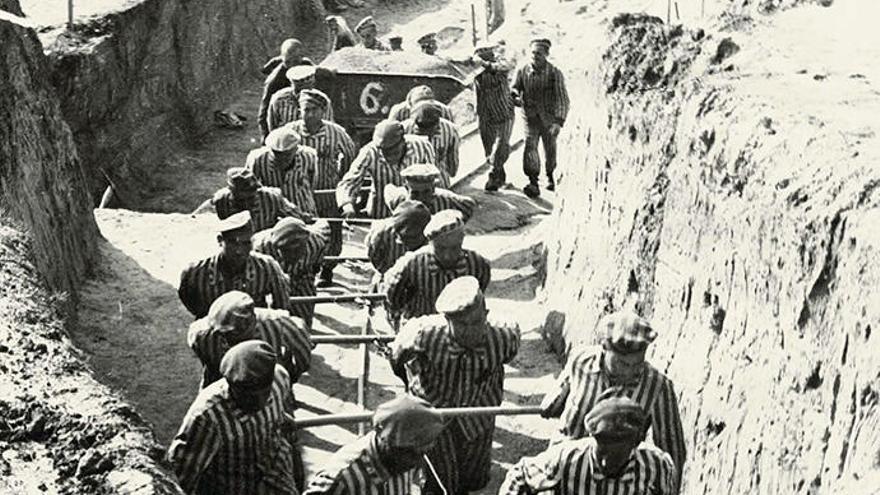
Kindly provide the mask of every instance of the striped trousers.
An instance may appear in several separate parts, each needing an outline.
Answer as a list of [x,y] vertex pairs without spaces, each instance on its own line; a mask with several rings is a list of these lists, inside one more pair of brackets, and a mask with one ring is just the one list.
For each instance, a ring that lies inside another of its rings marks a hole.
[[[490,429],[472,440],[465,439],[457,423],[453,423],[446,428],[438,438],[435,445],[427,455],[437,472],[438,476],[443,483],[448,495],[459,495],[480,490],[488,484],[491,464],[491,451],[494,428]],[[423,466],[424,480],[421,495],[442,495],[443,491],[438,485],[428,466]]]
[[490,174],[490,179],[501,184],[505,183],[506,177],[504,166],[510,154],[510,138],[514,121],[512,115],[510,118],[501,122],[489,122],[479,118],[479,131],[485,154],[492,167]]
[[523,172],[528,177],[531,183],[537,183],[541,170],[541,163],[538,148],[538,144],[539,138],[542,143],[546,162],[545,166],[545,170],[548,180],[552,180],[554,171],[556,167],[556,138],[550,135],[549,130],[551,122],[545,122],[538,116],[526,117],[526,122],[525,141],[523,159]]

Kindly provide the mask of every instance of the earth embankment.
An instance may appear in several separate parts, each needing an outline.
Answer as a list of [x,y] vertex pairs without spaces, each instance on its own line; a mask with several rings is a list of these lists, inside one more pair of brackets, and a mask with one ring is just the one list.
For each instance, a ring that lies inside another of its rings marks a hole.
[[642,15],[610,16],[596,24],[605,39],[595,58],[566,57],[581,46],[571,36],[555,51],[557,60],[569,60],[569,87],[579,94],[561,140],[563,165],[557,207],[550,221],[544,301],[549,312],[544,333],[561,354],[580,342],[596,340],[594,325],[603,314],[622,308],[634,308],[652,321],[660,335],[649,354],[650,361],[672,378],[678,389],[689,453],[683,493],[876,493],[880,434],[880,362],[876,355],[877,300],[880,204],[877,126],[877,49],[869,42],[872,27],[860,18],[877,7],[864,0],[826,8],[810,4],[767,16],[721,16],[714,25],[669,27],[658,18]]

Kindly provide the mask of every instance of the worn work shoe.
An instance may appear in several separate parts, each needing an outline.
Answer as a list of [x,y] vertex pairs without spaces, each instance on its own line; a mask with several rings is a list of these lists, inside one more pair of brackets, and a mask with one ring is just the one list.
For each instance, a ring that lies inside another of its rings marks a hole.
[[548,179],[548,182],[546,188],[549,191],[555,191],[555,181],[552,179]]
[[540,196],[540,191],[538,185],[533,183],[530,183],[523,188],[525,195],[530,198],[534,199]]
[[489,178],[485,185],[485,191],[494,192],[492,191],[497,191],[499,190],[501,185],[499,181],[492,178]]

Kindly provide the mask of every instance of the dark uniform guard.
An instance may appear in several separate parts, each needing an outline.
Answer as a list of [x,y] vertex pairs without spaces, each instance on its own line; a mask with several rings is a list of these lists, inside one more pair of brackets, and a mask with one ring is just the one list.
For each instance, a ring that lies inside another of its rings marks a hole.
[[396,205],[390,218],[374,222],[365,239],[367,254],[378,276],[374,278],[374,282],[380,281],[385,272],[393,266],[396,261],[406,253],[414,251],[427,244],[427,239],[424,235],[424,230],[431,218],[431,213],[423,203],[411,200],[403,200]]
[[[316,150],[318,157],[317,171],[313,185],[316,190],[335,189],[344,173],[348,171],[357,151],[356,145],[341,125],[322,119],[322,113],[326,105],[325,100],[315,90],[303,90],[300,94],[301,119],[289,125],[300,137],[303,144]],[[336,203],[335,194],[321,194],[314,197],[318,215],[322,217],[339,217],[340,211]],[[338,222],[330,223],[330,235],[326,255],[337,256],[341,253],[343,241],[342,236],[342,224]],[[322,285],[329,285],[332,280],[332,270],[336,263],[324,263],[321,273]]]
[[425,234],[431,244],[405,255],[385,274],[385,284],[387,291],[387,307],[392,318],[399,314],[405,320],[434,313],[437,299],[448,283],[457,278],[470,275],[478,279],[481,290],[485,290],[490,281],[491,271],[488,260],[475,252],[462,248],[464,236],[464,220],[461,212],[453,210],[444,210],[433,215],[425,230]]
[[[254,252],[261,253],[270,256],[276,260],[290,279],[290,296],[295,297],[316,296],[315,276],[320,268],[329,235],[329,226],[324,222],[317,223],[313,226],[308,226],[300,220],[293,218],[281,219],[271,230],[261,232],[254,236]],[[293,315],[303,319],[307,327],[311,329],[315,303],[289,304],[289,310]]]
[[675,485],[676,470],[669,455],[650,445],[642,443],[649,422],[643,409],[629,398],[613,397],[600,400],[584,419],[584,429],[590,437],[556,444],[537,456],[522,459],[510,469],[498,493],[502,495],[531,495],[541,493],[552,493],[562,495],[677,495],[678,491]]
[[466,223],[472,217],[477,205],[476,201],[470,197],[454,193],[450,190],[435,187],[441,174],[433,164],[417,164],[406,168],[400,173],[406,182],[405,187],[390,185],[386,186],[384,194],[385,201],[389,208],[395,208],[400,202],[408,199],[418,201],[426,205],[432,214],[448,209],[458,210],[462,213]]
[[258,119],[261,132],[261,142],[269,133],[267,122],[268,108],[272,97],[276,92],[291,86],[286,74],[290,68],[301,65],[313,65],[312,61],[303,56],[304,47],[300,41],[294,38],[289,38],[282,43],[280,56],[270,61],[265,68],[272,67],[271,71],[265,80],[263,93],[261,99]]
[[359,21],[355,27],[355,31],[361,39],[361,43],[357,45],[367,49],[382,51],[388,51],[388,49],[377,37],[377,26],[372,16],[368,16]]
[[287,309],[289,301],[289,287],[287,278],[278,263],[270,257],[251,252],[253,231],[249,212],[245,211],[233,215],[220,222],[217,239],[220,247],[220,252],[213,256],[193,263],[183,270],[178,291],[180,299],[186,308],[198,319],[206,316],[212,303],[224,293],[234,290],[240,290],[250,295],[259,306],[266,306],[266,295],[272,295],[271,307],[279,309]]
[[254,231],[259,231],[273,227],[278,219],[289,216],[306,220],[311,217],[303,213],[298,207],[283,197],[280,189],[261,186],[251,171],[242,167],[235,167],[227,170],[227,187],[218,190],[211,199],[211,203],[215,210],[217,215],[221,220],[241,211],[249,211]]
[[410,495],[417,480],[418,468],[422,461],[422,456],[431,449],[444,427],[442,417],[430,408],[425,400],[404,396],[385,403],[378,407],[373,417],[374,430],[336,452],[329,460],[325,461],[306,489],[303,495]]
[[405,100],[392,106],[389,112],[388,119],[402,122],[410,118],[412,108],[417,104],[423,101],[433,101],[441,108],[441,117],[449,121],[454,122],[453,114],[448,106],[436,100],[433,89],[426,85],[420,85],[413,88],[409,91]]
[[273,130],[266,138],[266,146],[250,151],[246,161],[247,166],[264,186],[279,188],[286,199],[298,206],[305,214],[316,215],[317,211],[313,191],[313,185],[317,176],[318,158],[317,152],[313,148],[300,145],[299,135],[292,129],[286,126]]
[[403,51],[402,44],[403,40],[402,36],[395,34],[390,36],[389,36],[388,40],[390,45],[390,51]]
[[523,190],[531,199],[540,195],[538,180],[541,170],[540,158],[538,152],[538,139],[542,142],[546,161],[545,168],[547,179],[547,189],[553,191],[555,187],[554,171],[557,161],[556,139],[566,119],[569,108],[569,99],[563,75],[561,71],[547,60],[551,44],[549,40],[542,38],[531,41],[531,61],[517,70],[512,87],[514,94],[514,102],[522,106],[526,127],[526,134],[523,164],[524,172],[530,182]]
[[[371,177],[373,182],[373,195],[370,213],[371,218],[387,218],[390,214],[390,210],[381,198],[386,184],[402,185],[403,181],[400,172],[412,164],[421,163],[435,163],[435,155],[433,147],[426,139],[405,135],[401,122],[385,120],[377,124],[374,130],[372,142],[362,147],[347,173],[343,177],[337,187],[336,196],[337,204],[341,207],[344,217],[356,214],[354,204],[360,192],[360,188],[365,178]],[[443,184],[448,184],[448,180],[443,180]]]
[[292,381],[296,382],[310,367],[313,346],[308,330],[301,319],[291,317],[286,310],[276,310],[254,307],[254,301],[248,294],[238,291],[230,291],[219,297],[212,305],[207,316],[192,323],[189,328],[186,342],[203,364],[203,377],[201,383],[201,389],[222,378],[219,368],[222,358],[228,349],[241,342],[248,340],[261,340],[270,344],[277,355],[281,357],[279,364],[285,367]]
[[[520,343],[520,329],[515,323],[488,322],[485,301],[478,279],[468,276],[455,279],[448,284],[437,299],[436,308],[443,315],[432,315],[409,321],[392,344],[392,365],[398,375],[404,373],[410,393],[426,400],[436,407],[475,407],[500,406],[503,396],[504,366],[516,356]],[[462,494],[481,489],[488,483],[495,417],[461,417],[450,420],[428,457],[439,475],[442,489],[433,477],[427,478],[422,494]]]
[[459,167],[459,158],[461,139],[457,129],[453,123],[441,117],[441,111],[439,106],[436,102],[424,101],[413,106],[411,117],[403,122],[405,133],[427,138],[433,144],[436,159],[435,164],[442,174],[451,179],[457,175]]
[[647,321],[637,315],[625,312],[608,315],[601,320],[598,327],[603,333],[603,347],[584,347],[573,350],[553,390],[543,401],[544,417],[561,417],[561,434],[571,438],[581,438],[587,434],[582,419],[593,407],[601,393],[611,390],[615,395],[630,397],[637,401],[649,415],[653,443],[670,455],[676,467],[676,473],[682,473],[686,457],[686,450],[677,397],[671,380],[644,360],[647,348],[656,337],[656,332]]
[[211,495],[239,495],[243,494],[274,495],[297,495],[303,481],[303,468],[300,454],[291,438],[292,430],[291,422],[295,406],[291,380],[286,370],[277,363],[277,357],[270,344],[259,340],[248,340],[233,346],[222,358],[220,371],[224,378],[201,390],[189,409],[169,448],[168,457],[182,489],[188,494]]
[[480,135],[486,157],[492,168],[485,189],[489,191],[497,191],[506,181],[505,164],[510,154],[510,138],[514,121],[514,106],[509,87],[509,72],[513,68],[510,62],[499,58],[495,53],[496,44],[481,42],[475,49],[474,61],[484,70],[475,78],[476,106]]
[[436,54],[438,47],[436,36],[436,33],[432,32],[422,35],[417,41],[419,45],[421,50],[423,54],[434,56]]
[[299,96],[303,91],[310,90],[316,96],[323,100],[321,119],[331,122],[335,121],[331,102],[328,96],[320,90],[315,89],[316,73],[317,69],[313,66],[297,66],[288,70],[286,75],[291,82],[290,86],[275,93],[270,101],[267,118],[268,131],[271,131],[301,118]]

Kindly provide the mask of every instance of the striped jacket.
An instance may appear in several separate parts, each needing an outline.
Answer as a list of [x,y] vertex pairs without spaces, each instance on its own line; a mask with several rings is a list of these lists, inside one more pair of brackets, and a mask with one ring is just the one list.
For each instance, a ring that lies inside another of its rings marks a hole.
[[[315,190],[324,189],[335,189],[342,175],[348,171],[357,153],[357,147],[351,138],[341,126],[332,122],[325,120],[319,130],[314,133],[309,133],[303,120],[298,120],[288,125],[301,137],[303,144],[316,150],[318,158],[317,171],[313,186]],[[319,215],[334,217],[338,215],[335,196],[331,194],[315,195],[315,201]]]
[[169,447],[168,457],[184,492],[208,495],[237,495],[241,494],[272,495],[282,494],[297,495],[293,475],[297,456],[294,443],[285,428],[293,414],[295,402],[288,373],[280,366],[276,366],[270,397],[264,408],[254,413],[246,413],[237,407],[231,399],[227,382],[221,379],[201,390],[189,409],[176,436]]
[[[432,215],[440,211],[447,209],[459,210],[463,215],[465,221],[469,220],[472,216],[477,206],[477,202],[473,198],[455,193],[447,189],[435,188],[434,197],[426,205]],[[389,209],[393,211],[399,204],[409,198],[409,194],[405,187],[388,187],[385,191],[384,198]]]
[[232,290],[240,290],[250,295],[258,306],[266,306],[266,295],[272,295],[272,308],[287,309],[289,302],[289,282],[278,263],[270,257],[261,254],[251,253],[243,272],[232,277],[223,273],[219,266],[219,254],[193,263],[183,270],[178,290],[179,298],[187,309],[198,318],[206,316],[212,303],[221,295]]
[[435,164],[440,171],[445,171],[445,173],[450,179],[456,176],[459,168],[459,158],[461,139],[457,129],[451,121],[441,118],[434,133],[430,135],[426,135],[418,134],[418,129],[415,123],[414,119],[410,118],[402,122],[404,129],[407,134],[417,135],[425,137],[430,141],[434,148],[435,154]]
[[[287,216],[303,219],[303,212],[295,205],[283,197],[279,188],[261,187],[257,190],[255,200],[247,210],[250,212],[254,231],[259,231],[271,228],[276,224],[279,219]],[[225,187],[215,193],[211,201],[218,216],[221,220],[246,209],[236,204],[229,188]]]
[[246,165],[253,173],[263,186],[275,187],[280,189],[284,197],[299,207],[302,211],[311,215],[316,215],[317,211],[313,193],[313,185],[317,175],[318,158],[316,150],[306,146],[299,146],[294,157],[294,163],[287,168],[274,163],[274,153],[266,146],[251,151],[247,156]]
[[[268,130],[271,131],[301,118],[297,93],[292,86],[280,90],[273,95],[270,101],[267,114],[267,122]],[[327,95],[321,92],[326,102],[325,110],[322,119],[330,122],[334,122],[334,115],[331,101]]]
[[378,457],[375,432],[371,432],[338,450],[333,456],[322,464],[322,469],[312,478],[302,495],[409,495],[418,473],[418,468],[396,475],[391,475]]
[[[597,346],[586,346],[573,351],[558,379],[554,394],[544,399],[546,403],[555,404],[554,416],[564,404],[561,414],[562,433],[571,438],[580,438],[586,435],[583,420],[587,413],[592,409],[601,393],[613,386],[603,370],[603,358],[605,351]],[[682,472],[686,457],[686,449],[677,398],[672,381],[648,363],[645,363],[644,371],[638,381],[620,387],[618,396],[625,395],[641,405],[651,418],[652,437],[654,444],[670,455],[678,473]]]
[[546,451],[536,456],[523,458],[509,470],[499,490],[499,495],[531,495],[539,492],[557,495],[674,495],[678,493],[675,487],[676,470],[667,454],[654,447],[644,443],[635,449],[623,472],[617,477],[606,477],[598,467],[595,455],[596,444],[594,438],[580,439],[553,445]]
[[477,253],[463,248],[461,256],[453,268],[444,268],[437,263],[432,246],[428,245],[406,254],[396,262],[394,266],[387,271],[385,277],[385,285],[387,293],[387,306],[392,313],[399,313],[405,319],[436,313],[435,303],[446,284],[456,278],[468,275],[476,277],[482,290],[485,291],[490,281],[491,270],[488,260]]
[[[402,122],[410,118],[412,108],[407,101],[403,101],[392,106],[389,112],[388,119]],[[434,100],[434,102],[440,107],[440,117],[454,123],[454,116],[449,106],[441,102]]]
[[367,249],[367,255],[375,269],[378,273],[383,274],[395,264],[395,262],[408,252],[406,246],[402,243],[394,230],[391,218],[373,222],[364,242]]
[[[329,234],[329,226],[316,224],[316,226],[309,227],[310,232],[302,256],[295,260],[287,260],[282,254],[270,241],[271,231],[258,232],[253,238],[253,251],[261,254],[270,256],[280,264],[281,268],[288,277],[290,285],[290,297],[316,296],[315,277],[321,267],[321,263],[327,247],[327,241]],[[303,319],[310,329],[314,313],[314,304],[290,304],[288,309],[292,315]]]
[[[503,396],[504,364],[509,363],[517,354],[520,344],[520,328],[514,323],[498,323],[490,320],[486,328],[487,341],[484,347],[472,349],[459,345],[455,339],[445,317],[441,315],[431,315],[408,321],[392,344],[392,364],[396,367],[405,366],[410,393],[426,400],[436,407],[467,407],[500,406]],[[465,438],[471,440],[484,433],[490,432],[494,424],[494,416],[479,417],[461,417],[446,423],[458,423]]]
[[[371,177],[373,182],[373,195],[372,208],[370,214],[371,218],[387,218],[391,212],[387,207],[382,199],[382,193],[387,184],[402,185],[403,180],[399,172],[411,165],[421,163],[435,163],[435,155],[433,147],[426,139],[414,136],[404,136],[406,149],[400,162],[395,164],[388,163],[379,148],[374,143],[369,143],[362,148],[352,164],[350,169],[343,177],[337,187],[336,196],[337,203],[340,207],[354,202],[366,177]],[[440,178],[444,186],[448,184],[449,179],[445,175]]]
[[[303,321],[298,318],[291,317],[287,311],[256,308],[256,335],[254,339],[262,340],[270,344],[280,357],[283,347],[290,351],[294,361],[294,369],[288,369],[292,381],[296,382],[302,374],[309,369],[311,361],[311,353],[314,346],[311,341],[310,335]],[[190,325],[187,336],[187,343],[203,365],[203,376],[201,389],[222,378],[219,369],[220,363],[229,346],[220,333],[213,330],[206,318],[201,318]]]
[[504,60],[499,60],[491,63],[485,62],[483,72],[476,76],[474,81],[477,105],[476,109],[479,120],[486,123],[501,123],[514,117],[514,106],[509,87],[509,71],[513,68],[510,63]]
[[546,125],[553,123],[564,124],[569,110],[570,102],[562,72],[548,61],[546,66],[542,71],[537,71],[530,62],[517,69],[512,88],[521,98],[525,115],[528,119],[539,118]]

